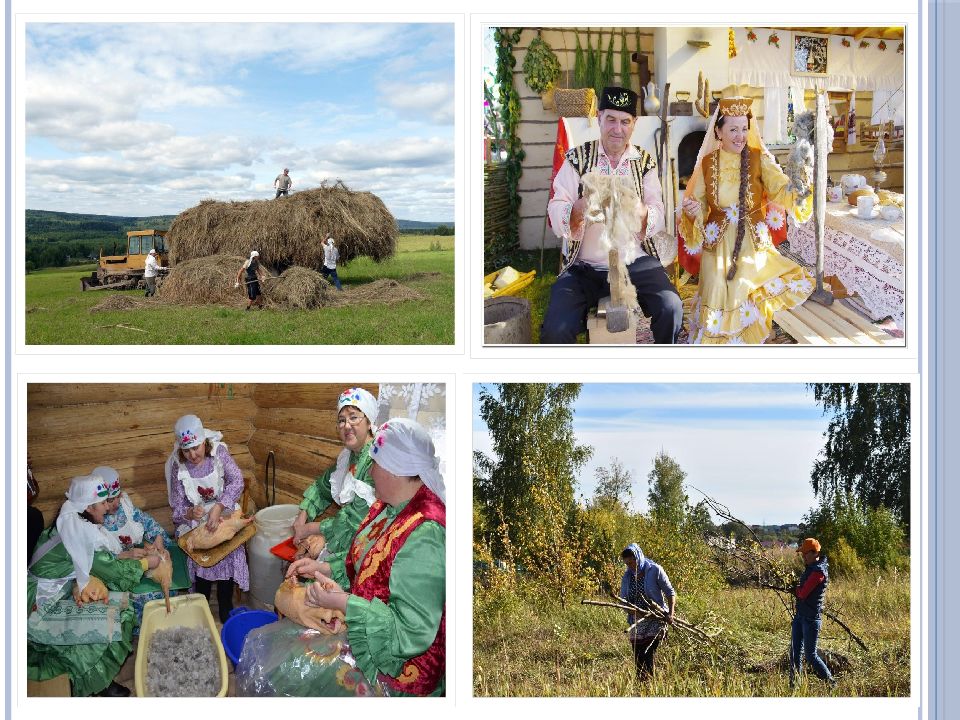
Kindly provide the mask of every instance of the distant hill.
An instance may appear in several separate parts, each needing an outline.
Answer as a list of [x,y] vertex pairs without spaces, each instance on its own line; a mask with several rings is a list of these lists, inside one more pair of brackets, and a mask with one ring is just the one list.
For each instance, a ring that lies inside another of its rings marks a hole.
[[168,229],[176,215],[166,215],[143,217],[117,216],[60,212],[27,209],[25,220],[26,236],[28,240],[61,240],[63,232],[69,232],[71,240],[100,237],[105,233],[116,233],[123,236],[129,230],[154,228],[159,229]]
[[[122,252],[126,242],[126,232],[139,229],[169,229],[176,215],[162,215],[141,217],[75,213],[27,209],[25,215],[26,264],[27,270],[49,267],[57,267],[97,259],[101,249],[108,254]],[[398,230],[403,233],[418,235],[454,235],[454,222],[431,222],[404,220],[397,220]]]
[[397,224],[399,230],[429,230],[437,227],[441,225],[452,228],[454,227],[454,221],[445,221],[435,222],[406,220],[398,219]]
[[[164,215],[141,217],[73,213],[27,209],[26,214],[26,235],[29,240],[57,240],[66,239],[75,240],[99,238],[105,233],[116,233],[121,236],[130,230],[151,228],[156,229],[168,229],[176,215]],[[398,230],[429,230],[442,225],[453,228],[454,221],[418,221],[397,219]],[[68,238],[60,236],[64,232],[68,232],[72,235]]]

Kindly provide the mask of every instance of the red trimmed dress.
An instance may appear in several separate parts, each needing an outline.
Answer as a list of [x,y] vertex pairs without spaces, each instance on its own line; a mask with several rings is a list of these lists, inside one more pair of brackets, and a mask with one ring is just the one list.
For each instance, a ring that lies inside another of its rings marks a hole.
[[345,557],[330,558],[332,578],[351,593],[347,603],[346,620],[349,643],[358,666],[368,681],[382,683],[391,695],[442,696],[445,692],[445,505],[429,488],[424,485],[408,503],[395,508],[377,500],[359,528]]

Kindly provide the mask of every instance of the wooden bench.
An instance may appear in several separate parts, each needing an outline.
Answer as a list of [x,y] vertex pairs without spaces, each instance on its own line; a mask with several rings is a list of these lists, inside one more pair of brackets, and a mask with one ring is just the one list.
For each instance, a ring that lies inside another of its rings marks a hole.
[[69,675],[62,674],[45,681],[36,681],[27,679],[27,697],[71,697],[71,689]]
[[606,312],[611,300],[610,295],[599,300],[597,307],[590,310],[587,321],[588,344],[637,344],[637,314],[629,312],[629,324],[626,330],[614,333],[607,330],[606,319]]
[[877,328],[868,320],[839,300],[835,300],[830,306],[824,306],[812,301],[808,301],[802,305],[787,311],[780,311],[774,315],[774,321],[799,344],[849,346],[903,346],[903,339],[894,337]]

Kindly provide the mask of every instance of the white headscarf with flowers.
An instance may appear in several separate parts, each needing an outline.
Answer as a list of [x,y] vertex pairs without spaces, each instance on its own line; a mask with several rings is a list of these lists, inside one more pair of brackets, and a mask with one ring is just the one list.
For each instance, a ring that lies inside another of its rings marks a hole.
[[395,418],[387,421],[379,428],[370,450],[371,458],[387,471],[401,477],[419,476],[423,483],[445,504],[445,487],[443,478],[439,471],[439,459],[436,455],[433,442],[426,430],[415,421],[404,418]]
[[[351,451],[345,447],[338,456],[335,469],[330,478],[331,492],[335,501],[342,506],[352,501],[354,497],[359,496],[365,500],[371,506],[375,499],[373,488],[368,484],[354,477],[350,470]],[[355,387],[344,390],[338,398],[337,409],[338,414],[345,407],[351,406],[360,410],[369,422],[371,433],[376,431],[376,419],[379,407],[376,398],[369,392],[363,388]]]
[[108,493],[108,499],[113,499],[120,495],[121,491],[121,487],[119,474],[117,470],[108,466],[97,466],[90,474],[98,476],[103,480],[107,487]]
[[172,506],[171,487],[171,469],[174,463],[179,461],[178,454],[180,450],[194,448],[209,439],[212,443],[219,443],[223,437],[221,432],[204,429],[200,418],[193,414],[181,416],[176,422],[174,428],[175,439],[172,451],[165,464],[165,469],[164,473],[167,486],[168,500]]
[[74,571],[72,575],[81,589],[88,584],[95,550],[105,549],[114,554],[122,553],[122,547],[118,539],[111,535],[103,526],[89,522],[77,514],[83,512],[90,506],[107,499],[108,491],[105,481],[99,475],[74,476],[65,495],[67,499],[62,505],[56,523],[58,533],[73,562]]

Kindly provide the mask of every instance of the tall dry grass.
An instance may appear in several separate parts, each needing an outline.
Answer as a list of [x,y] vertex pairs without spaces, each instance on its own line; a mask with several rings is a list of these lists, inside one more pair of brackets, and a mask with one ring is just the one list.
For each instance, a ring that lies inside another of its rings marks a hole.
[[830,582],[827,601],[871,648],[865,654],[834,624],[825,619],[819,643],[823,651],[849,660],[849,668],[837,675],[838,685],[832,690],[811,673],[802,675],[795,690],[790,690],[787,668],[791,615],[772,591],[727,587],[678,594],[677,614],[692,622],[714,622],[723,627],[714,647],[689,646],[677,632],[671,634],[656,654],[657,670],[654,680],[640,685],[634,678],[634,667],[622,611],[572,604],[564,608],[529,577],[502,578],[505,573],[492,570],[474,584],[474,693],[479,696],[667,696],[671,697],[834,696],[905,696],[910,694],[910,611],[909,578],[902,573],[870,574]]

